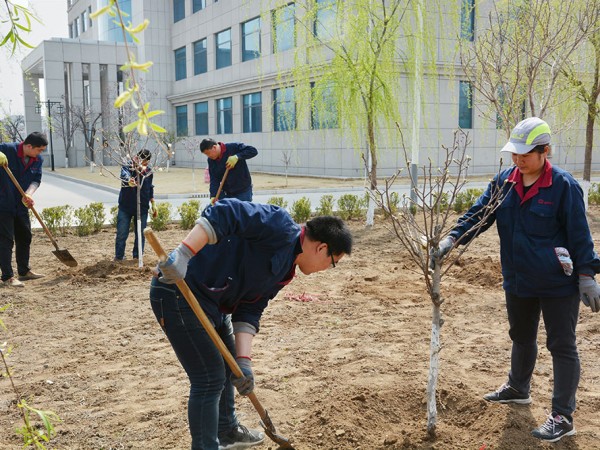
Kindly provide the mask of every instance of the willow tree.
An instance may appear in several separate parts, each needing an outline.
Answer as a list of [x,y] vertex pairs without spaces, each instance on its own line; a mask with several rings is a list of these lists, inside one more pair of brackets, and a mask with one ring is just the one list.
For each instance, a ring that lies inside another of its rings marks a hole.
[[474,42],[460,40],[460,58],[464,74],[481,101],[474,102],[483,115],[503,129],[508,137],[511,129],[527,114],[542,117],[549,113],[560,114],[561,110],[572,109],[572,92],[564,88],[562,73],[569,64],[574,54],[598,23],[598,13],[596,3],[579,0],[501,0],[492,2],[485,25],[477,32]]
[[[420,33],[418,25],[421,0],[355,0],[351,1],[331,0],[300,0],[295,3],[295,34],[296,42],[293,65],[279,68],[279,78],[282,86],[293,86],[298,115],[310,114],[313,121],[330,121],[328,128],[335,128],[350,137],[363,158],[367,171],[369,189],[372,193],[377,187],[377,175],[379,151],[387,129],[389,141],[393,142],[394,122],[401,122],[401,99],[407,99],[407,92],[402,86],[402,78],[409,79],[414,72],[416,48],[430,56],[423,58],[430,74],[435,74],[437,62],[435,33]],[[277,37],[278,28],[289,16],[289,8],[283,2],[281,8],[273,10],[273,35]],[[374,203],[369,201],[367,225],[373,224]],[[435,13],[423,16],[425,21],[438,21]],[[427,24],[423,29],[437,29],[437,24]],[[431,8],[438,2],[429,2],[427,6]]]

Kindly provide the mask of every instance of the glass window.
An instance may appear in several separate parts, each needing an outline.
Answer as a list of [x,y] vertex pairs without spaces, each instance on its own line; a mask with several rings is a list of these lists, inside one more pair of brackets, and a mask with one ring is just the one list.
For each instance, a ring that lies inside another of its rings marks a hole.
[[216,46],[216,69],[218,69],[232,65],[231,54],[231,31],[232,30],[228,29],[216,34],[215,44]]
[[473,41],[474,39],[474,31],[475,13],[475,9],[474,0],[462,0],[461,11],[461,27],[460,34],[461,38],[466,40]]
[[272,16],[273,32],[273,53],[284,51],[293,48],[295,45],[295,4],[293,3],[273,11]]
[[274,131],[288,131],[296,128],[296,107],[294,97],[294,90],[293,86],[288,88],[276,89],[273,92],[273,97],[274,101],[273,105]]
[[315,86],[315,83],[311,83],[311,129],[329,129],[338,127],[338,112],[337,105],[333,97],[333,86],[329,85],[323,87],[319,86]]
[[83,34],[87,29],[87,24],[88,22],[86,16],[86,11],[85,11],[80,15],[81,30]]
[[201,40],[200,40],[193,43],[194,57],[194,75],[202,74],[207,72],[207,43],[206,38]]
[[185,18],[185,0],[173,0],[174,20],[174,22],[177,22]]
[[186,79],[186,50],[185,46],[180,48],[174,51],[175,55],[175,79],[177,80]]
[[243,133],[256,132],[262,132],[262,97],[260,92],[243,95]]
[[188,136],[187,110],[187,105],[176,106],[176,128],[177,136]]
[[316,0],[316,8],[315,21],[313,25],[313,32],[315,36],[325,40],[333,38],[336,18],[336,0]]
[[79,36],[80,32],[79,17],[76,17],[73,22],[73,38],[77,38]]
[[195,135],[208,135],[208,102],[194,103],[195,123]]
[[73,25],[75,24],[71,23],[68,25],[69,31],[69,38],[74,38],[74,35],[73,31],[74,27]]
[[193,12],[194,13],[205,8],[206,8],[206,0],[193,0],[192,4]]
[[[123,31],[120,26],[116,23],[115,19],[108,14],[104,14],[97,18],[98,28],[98,36],[99,40],[114,42],[123,42],[124,40]],[[132,6],[131,4],[132,0],[119,0],[119,7],[125,17],[130,18],[132,14]],[[108,0],[98,0],[98,8],[108,4]],[[132,36],[126,33],[124,38],[129,42],[133,42]]]
[[216,100],[217,120],[217,134],[228,134],[232,133],[232,99],[233,98],[229,97]]
[[459,127],[463,129],[472,129],[473,119],[472,96],[472,91],[470,82],[464,81],[459,81]]
[[93,20],[90,16],[92,12],[92,7],[90,6],[89,5],[87,11],[88,25],[88,29],[93,27]]
[[260,57],[260,52],[261,48],[260,43],[260,36],[261,32],[260,25],[260,18],[257,17],[242,24],[242,61],[248,61]]

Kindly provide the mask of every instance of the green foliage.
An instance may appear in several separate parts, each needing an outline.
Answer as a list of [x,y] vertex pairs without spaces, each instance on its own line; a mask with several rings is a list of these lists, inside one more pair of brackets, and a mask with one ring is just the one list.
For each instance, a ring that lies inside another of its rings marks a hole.
[[394,191],[390,193],[389,198],[388,208],[390,213],[394,214],[399,211],[398,210],[400,205],[400,196],[398,192]]
[[[54,423],[60,423],[61,419],[55,412],[48,410],[41,410],[29,406],[25,400],[21,399],[16,406],[21,409],[24,426],[16,429],[17,433],[23,437],[23,448],[31,446],[41,450],[46,449],[43,443],[48,442],[56,433],[54,427]],[[36,414],[44,427],[37,426],[33,423],[32,414]]]
[[153,218],[151,224],[153,230],[157,231],[161,231],[166,229],[171,220],[171,204],[167,202],[161,203],[154,203],[157,211],[157,217]]
[[267,204],[278,206],[285,209],[288,205],[288,202],[284,200],[284,198],[280,196],[273,196],[267,200]]
[[596,204],[596,205],[600,204],[600,183],[592,183],[588,194],[588,203],[591,204]]
[[178,212],[181,218],[181,228],[186,229],[191,229],[194,227],[196,220],[198,220],[200,213],[199,211],[200,207],[200,202],[196,200],[190,200],[184,203],[178,208]]
[[293,203],[291,209],[291,215],[295,222],[300,223],[304,223],[310,218],[311,214],[311,204],[310,200],[306,197],[302,197]]
[[118,209],[119,209],[118,205],[114,205],[116,206],[111,207],[110,212],[110,224],[114,227],[116,228],[117,224],[118,216]]
[[441,194],[441,198],[438,194],[439,193],[434,193],[434,203],[438,203],[439,211],[446,211],[449,207],[449,194],[445,192]]
[[71,224],[73,211],[73,208],[67,205],[59,206],[44,208],[41,213],[41,217],[45,224],[52,234],[57,235],[65,235]]
[[469,189],[459,192],[456,196],[452,205],[452,209],[456,212],[459,213],[467,211],[483,193],[484,191],[483,189],[479,189],[469,188]]
[[362,214],[362,205],[363,201],[357,195],[351,194],[344,194],[339,198],[337,203],[338,207],[338,212],[340,216],[343,220],[349,220],[355,218],[360,218]]
[[77,209],[74,214],[76,219],[76,227],[75,231],[78,236],[86,236],[100,231],[103,225],[105,220],[104,205],[100,202],[95,202]]
[[15,3],[11,0],[4,0],[6,11],[6,17],[3,12],[0,15],[0,23],[9,23],[10,30],[3,36],[0,33],[0,48],[10,42],[11,44],[11,55],[14,55],[18,45],[31,49],[34,47],[25,41],[22,37],[23,32],[28,33],[32,31],[31,23],[32,19],[41,23],[40,19],[31,11],[24,6]]
[[316,211],[318,215],[329,215],[329,216],[333,215],[334,199],[333,195],[328,194],[320,197],[320,203],[319,207],[317,207]]

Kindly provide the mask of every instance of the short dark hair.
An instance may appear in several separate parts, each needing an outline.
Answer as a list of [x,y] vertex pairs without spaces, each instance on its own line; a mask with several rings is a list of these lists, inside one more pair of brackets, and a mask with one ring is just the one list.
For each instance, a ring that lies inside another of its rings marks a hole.
[[137,153],[137,157],[141,160],[145,161],[149,161],[151,158],[151,152],[147,149],[142,149]]
[[201,141],[200,148],[201,152],[203,152],[211,148],[215,145],[217,145],[217,142],[214,140],[210,138],[206,138]]
[[350,231],[345,224],[340,218],[331,216],[318,216],[306,222],[306,235],[310,240],[322,242],[327,244],[329,255],[350,254],[352,250],[353,239]]
[[551,152],[552,148],[550,144],[542,144],[535,146],[529,153],[537,152],[538,153],[544,153],[546,145],[548,148],[549,146],[549,155]]
[[45,147],[49,144],[46,135],[41,132],[32,132],[27,136],[23,142],[23,144],[28,144],[35,148],[40,147]]

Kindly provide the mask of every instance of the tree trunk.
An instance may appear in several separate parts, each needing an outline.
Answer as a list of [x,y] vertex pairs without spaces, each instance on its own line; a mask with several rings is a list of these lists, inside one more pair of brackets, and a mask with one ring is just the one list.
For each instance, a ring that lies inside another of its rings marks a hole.
[[[374,125],[374,119],[371,115],[368,120],[368,148],[367,169],[369,177],[369,182],[370,186],[369,189],[371,193],[375,192],[377,188],[377,157]],[[374,225],[374,221],[375,203],[369,194],[367,202],[367,207],[366,226],[369,227]]]
[[592,152],[593,145],[594,127],[595,117],[594,113],[595,109],[595,101],[593,105],[588,105],[588,111],[586,127],[586,138],[584,160],[584,164],[583,179],[586,181],[590,181],[591,174]]
[[440,340],[441,328],[443,322],[441,318],[441,304],[442,302],[440,294],[441,274],[441,266],[436,262],[432,279],[432,322],[430,348],[430,365],[427,388],[427,432],[430,437],[436,437],[437,410],[436,399],[436,390],[439,371],[439,356],[441,348]]
[[137,188],[137,202],[136,209],[137,207],[136,224],[136,230],[138,238],[138,267],[143,267],[143,256],[142,241],[141,218],[141,185],[144,179],[143,177],[139,177],[139,182]]

